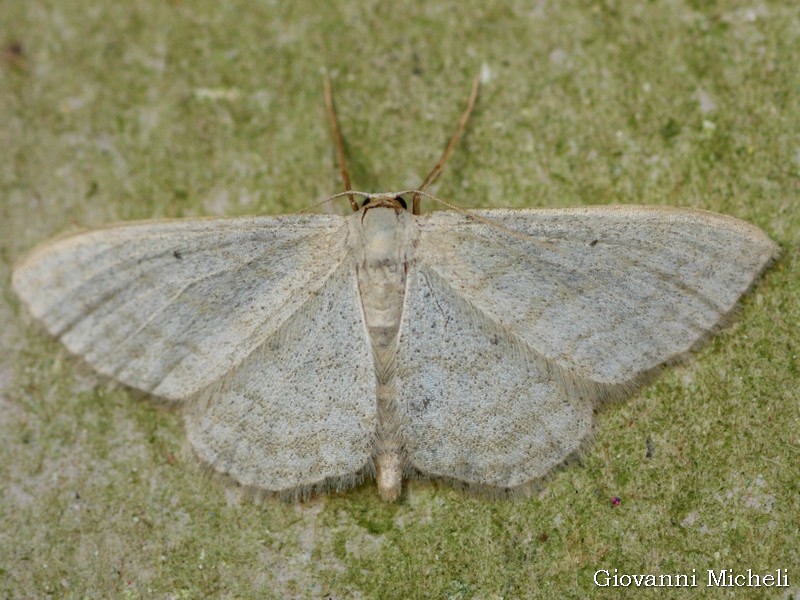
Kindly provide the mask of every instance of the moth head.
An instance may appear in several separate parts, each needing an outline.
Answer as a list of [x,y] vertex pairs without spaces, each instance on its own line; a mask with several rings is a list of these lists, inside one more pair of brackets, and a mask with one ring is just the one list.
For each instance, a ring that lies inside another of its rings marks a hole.
[[362,209],[368,209],[380,207],[393,208],[399,212],[401,210],[407,210],[407,203],[400,195],[384,194],[377,194],[375,195],[367,196],[362,203]]

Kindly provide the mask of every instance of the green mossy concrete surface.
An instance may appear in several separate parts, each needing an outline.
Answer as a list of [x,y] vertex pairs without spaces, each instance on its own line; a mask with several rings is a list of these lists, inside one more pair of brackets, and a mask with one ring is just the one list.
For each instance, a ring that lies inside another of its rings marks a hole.
[[[525,2],[324,2],[4,0],[0,6],[0,596],[11,598],[528,598],[612,596],[621,590],[598,590],[591,579],[598,568],[627,573],[698,573],[701,588],[661,590],[661,597],[724,597],[728,590],[702,588],[705,569],[789,570],[791,589],[748,592],[783,597],[800,593],[800,449],[798,261],[800,156],[800,11],[789,2],[692,0]],[[433,165],[466,99],[471,78],[481,71],[485,82],[467,133],[437,185],[436,194],[464,207],[645,203],[702,207],[759,224],[782,246],[782,256],[745,300],[736,322],[682,366],[670,368],[656,382],[598,415],[596,439],[581,463],[559,470],[535,498],[499,502],[476,499],[439,485],[411,483],[399,504],[383,505],[372,485],[298,504],[240,502],[236,492],[204,477],[186,449],[179,415],[99,380],[50,339],[25,323],[22,308],[9,290],[11,264],[37,243],[61,232],[126,219],[288,212],[341,190],[322,102],[321,73],[331,72],[356,189],[379,191],[415,186]]]

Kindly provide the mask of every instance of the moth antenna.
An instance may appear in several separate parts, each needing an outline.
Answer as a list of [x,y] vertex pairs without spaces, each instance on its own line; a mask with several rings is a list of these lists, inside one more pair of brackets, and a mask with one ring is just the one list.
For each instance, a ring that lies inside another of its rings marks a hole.
[[[477,75],[473,80],[470,94],[465,111],[461,115],[456,128],[438,162],[434,168],[418,188],[418,192],[424,191],[437,178],[460,138],[465,128],[467,122],[474,108],[478,93],[480,82],[480,75]],[[416,192],[413,198],[412,212],[415,216],[420,214],[420,194]]]
[[[326,111],[334,140],[336,150],[337,160],[343,183],[346,192],[352,192],[352,186],[348,170],[346,166],[343,140],[341,134],[336,115],[331,84],[327,71],[326,71],[323,78],[324,90],[324,99],[326,107]],[[350,205],[354,212],[360,210],[353,194],[347,194],[349,199]]]
[[505,232],[513,237],[527,241],[543,247],[553,248],[552,244],[544,240],[535,239],[530,236],[515,230],[509,228],[489,218],[484,217],[473,212],[453,204],[445,200],[427,192],[420,190],[411,190],[399,193],[414,193],[415,195],[420,195],[435,201],[474,220],[484,223]]
[[311,205],[307,206],[300,210],[294,214],[301,214],[328,203],[339,198],[346,196],[350,199],[351,206],[358,206],[353,196],[368,197],[374,194],[349,189],[345,191],[337,193]]

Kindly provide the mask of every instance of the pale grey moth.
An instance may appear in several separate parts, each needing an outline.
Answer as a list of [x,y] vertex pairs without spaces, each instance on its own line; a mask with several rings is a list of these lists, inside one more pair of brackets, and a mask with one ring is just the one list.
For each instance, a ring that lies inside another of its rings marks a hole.
[[136,222],[63,237],[36,248],[13,272],[13,289],[36,319],[97,371],[131,387],[183,405],[188,439],[200,460],[249,489],[294,498],[321,491],[342,489],[374,476],[383,499],[397,499],[403,478],[414,475],[438,478],[498,494],[527,489],[581,448],[591,434],[594,408],[602,399],[625,394],[658,366],[687,352],[723,321],[778,250],[761,230],[740,220],[704,211],[646,206],[610,206],[567,209],[443,211],[422,215],[407,210],[399,193],[373,194],[349,217],[326,214]]

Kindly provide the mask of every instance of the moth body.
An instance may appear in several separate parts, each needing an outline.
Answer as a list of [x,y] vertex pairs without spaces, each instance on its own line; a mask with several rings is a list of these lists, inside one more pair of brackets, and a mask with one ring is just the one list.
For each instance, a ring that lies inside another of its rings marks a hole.
[[252,490],[294,498],[349,487],[375,475],[382,499],[398,499],[405,476],[434,477],[499,496],[527,490],[584,446],[591,435],[595,405],[631,391],[651,370],[684,354],[721,325],[779,249],[760,229],[732,218],[703,211],[662,207],[618,206],[561,209],[441,211],[419,216],[408,212],[396,194],[373,195],[349,217],[323,214],[138,222],[62,237],[39,247],[15,267],[11,285],[31,314],[99,372],[129,386],[183,405],[188,440],[203,463]]
[[384,500],[393,501],[400,495],[405,464],[405,459],[399,427],[399,409],[395,384],[396,372],[397,337],[400,326],[406,290],[407,276],[419,235],[416,219],[391,196],[378,196],[350,218],[349,242],[356,258],[355,264],[359,294],[373,354],[376,375],[377,429],[373,459],[379,493]]

